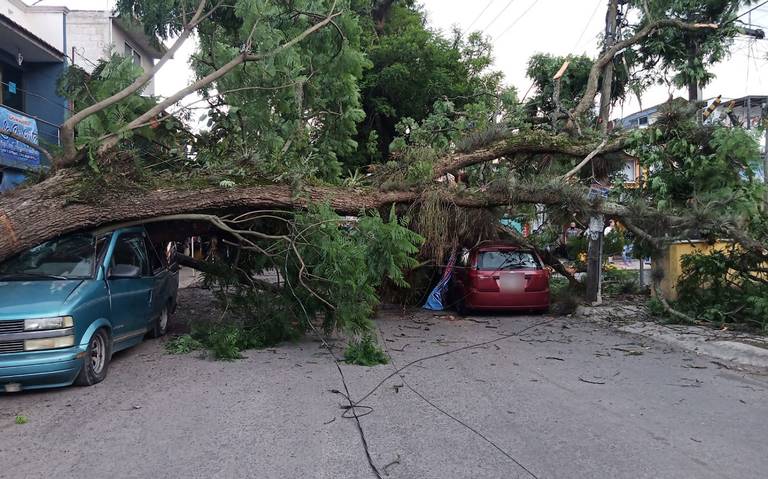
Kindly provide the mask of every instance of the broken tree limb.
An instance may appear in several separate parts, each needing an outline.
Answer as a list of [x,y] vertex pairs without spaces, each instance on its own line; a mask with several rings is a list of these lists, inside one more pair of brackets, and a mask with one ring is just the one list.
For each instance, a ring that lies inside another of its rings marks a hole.
[[[547,132],[533,130],[510,133],[508,137],[471,152],[451,154],[440,160],[435,167],[433,176],[438,177],[462,168],[508,156],[519,154],[560,154],[578,157],[583,157],[595,150],[597,145],[593,142],[575,140],[566,134],[556,135]],[[604,145],[598,154],[602,154],[622,151],[626,143],[624,137],[619,137]]]
[[152,68],[148,69],[128,86],[111,96],[77,112],[63,122],[60,128],[60,134],[63,154],[53,166],[60,167],[65,167],[73,164],[79,157],[75,144],[75,130],[77,125],[86,118],[103,110],[125,99],[146,85],[177,51],[186,41],[192,32],[207,15],[204,15],[205,6],[208,0],[200,0],[196,10],[189,23],[184,26],[179,35],[172,45]]
[[658,280],[655,279],[652,281],[655,298],[656,297],[662,305],[665,311],[671,316],[684,321],[688,323],[694,323],[696,322],[695,318],[676,310],[671,306],[661,290]]
[[131,121],[119,131],[103,140],[99,147],[99,152],[103,154],[117,146],[120,140],[120,134],[139,128],[154,117],[160,115],[169,107],[181,100],[188,95],[197,91],[215,82],[226,75],[240,65],[249,62],[261,61],[275,56],[292,47],[326,26],[332,23],[335,18],[343,13],[339,11],[335,13],[335,1],[330,12],[324,19],[316,23],[291,39],[271,50],[263,53],[252,53],[250,44],[245,45],[242,52],[221,67],[187,86],[159,102],[143,114]]
[[[597,93],[600,76],[605,66],[612,61],[619,52],[638,43],[661,28],[674,27],[683,30],[688,30],[692,31],[709,29],[712,30],[720,27],[715,24],[688,23],[675,19],[662,19],[651,22],[642,28],[630,37],[615,43],[601,54],[594,63],[590,71],[586,89],[583,96],[571,113],[572,117],[579,118],[592,108]],[[572,120],[569,120],[568,126],[572,129],[574,125]]]
[[605,139],[591,152],[577,165],[571,170],[563,176],[563,179],[566,180],[576,174],[594,158],[600,153],[607,143],[607,139]]
[[[88,230],[124,223],[185,214],[239,213],[263,209],[294,210],[306,208],[310,204],[326,203],[337,212],[344,214],[357,214],[362,210],[371,210],[394,204],[409,204],[418,200],[423,192],[416,190],[383,192],[372,188],[357,189],[328,186],[312,186],[297,190],[287,185],[273,184],[259,186],[228,188],[213,187],[196,190],[177,188],[166,188],[144,191],[104,191],[99,199],[86,202],[77,199],[77,192],[83,179],[80,173],[66,168],[37,184],[0,194],[0,260],[52,238],[75,231]],[[440,192],[441,200],[466,208],[483,208],[528,203],[567,205],[577,210],[592,209],[608,215],[620,217],[629,212],[624,206],[612,203],[586,203],[586,189],[582,193],[572,186],[542,186],[521,184],[511,186],[506,192],[458,191],[447,188]]]

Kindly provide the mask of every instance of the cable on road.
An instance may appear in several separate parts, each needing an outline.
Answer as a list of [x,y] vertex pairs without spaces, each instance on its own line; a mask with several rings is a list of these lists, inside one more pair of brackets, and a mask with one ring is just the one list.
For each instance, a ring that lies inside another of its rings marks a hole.
[[[366,436],[359,418],[361,417],[356,410],[359,407],[366,408],[369,410],[362,416],[372,413],[374,409],[366,406],[359,406],[351,401],[351,394],[348,387],[345,376],[341,368],[339,359],[312,322],[306,309],[303,303],[296,293],[290,281],[290,278],[286,275],[285,282],[294,297],[301,307],[308,325],[321,342],[322,346],[326,349],[333,360],[341,379],[346,394],[337,391],[348,400],[347,411],[351,410],[364,450],[368,464],[377,479],[384,479],[372,458]],[[285,258],[286,266],[286,271],[288,268],[288,255],[287,253]]]
[[[514,463],[534,479],[539,479],[537,475],[530,470],[518,460],[474,427],[470,425],[446,411],[426,397],[410,385],[404,376],[400,376],[405,386],[425,402],[433,408],[454,421],[466,428],[489,444]],[[384,344],[385,351],[390,360],[391,364],[396,368],[395,362],[386,345],[386,340]],[[381,336],[384,337],[383,333],[379,330]]]
[[417,359],[410,362],[403,366],[384,378],[372,389],[360,399],[354,402],[355,406],[359,405],[363,401],[368,398],[384,384],[388,380],[408,368],[421,362],[445,356],[462,351],[476,348],[495,343],[500,341],[518,336],[526,332],[539,326],[543,325],[552,321],[550,318],[536,323],[516,332],[508,334],[502,334],[497,338],[490,340],[465,346],[451,350]]

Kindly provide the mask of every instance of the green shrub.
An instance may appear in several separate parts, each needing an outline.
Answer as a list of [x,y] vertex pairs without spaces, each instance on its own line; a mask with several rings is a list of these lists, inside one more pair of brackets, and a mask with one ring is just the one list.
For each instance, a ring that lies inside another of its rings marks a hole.
[[165,343],[165,348],[168,353],[173,354],[186,354],[196,350],[202,349],[204,347],[202,343],[194,338],[189,334],[185,334],[174,338]]
[[710,322],[720,325],[728,323],[741,323],[768,333],[768,284],[757,271],[763,267],[761,257],[735,249],[685,255],[682,259],[682,274],[677,283],[678,300],[674,305],[699,320]]
[[386,355],[376,342],[372,335],[368,334],[358,340],[354,340],[350,342],[344,354],[344,358],[347,363],[365,366],[372,366],[389,363]]
[[635,270],[623,270],[610,268],[603,272],[603,291],[606,295],[635,294],[641,291],[641,288],[638,277],[639,273]]
[[659,317],[666,317],[667,313],[661,301],[656,298],[650,298],[647,303],[647,308],[651,315]]
[[27,424],[28,422],[28,417],[24,415],[17,415],[15,418],[15,424],[20,425]]

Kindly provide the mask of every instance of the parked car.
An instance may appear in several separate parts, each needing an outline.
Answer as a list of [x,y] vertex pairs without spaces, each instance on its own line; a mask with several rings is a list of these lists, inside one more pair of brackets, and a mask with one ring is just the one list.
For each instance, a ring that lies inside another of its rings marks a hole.
[[145,335],[159,337],[166,332],[169,316],[175,311],[178,286],[178,272],[168,266],[142,226],[64,236],[43,243],[0,264],[0,389],[9,392],[36,388],[66,386],[75,383],[79,385],[92,385],[106,378],[112,354],[140,343]]
[[510,244],[497,242],[498,243],[484,243],[470,251],[465,252],[459,260],[454,273],[450,289],[450,297],[458,312],[463,313],[469,310],[527,310],[543,312],[548,311],[550,299],[550,274],[535,251]]

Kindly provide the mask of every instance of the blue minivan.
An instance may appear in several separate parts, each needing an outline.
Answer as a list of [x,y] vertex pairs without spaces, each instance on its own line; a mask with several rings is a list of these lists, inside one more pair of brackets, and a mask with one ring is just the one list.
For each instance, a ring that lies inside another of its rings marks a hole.
[[106,377],[112,354],[141,342],[144,336],[159,337],[166,332],[169,315],[175,311],[178,286],[178,272],[152,242],[145,228],[141,226],[67,235],[40,244],[0,264],[0,391],[15,392],[19,390],[72,385],[94,385]]

